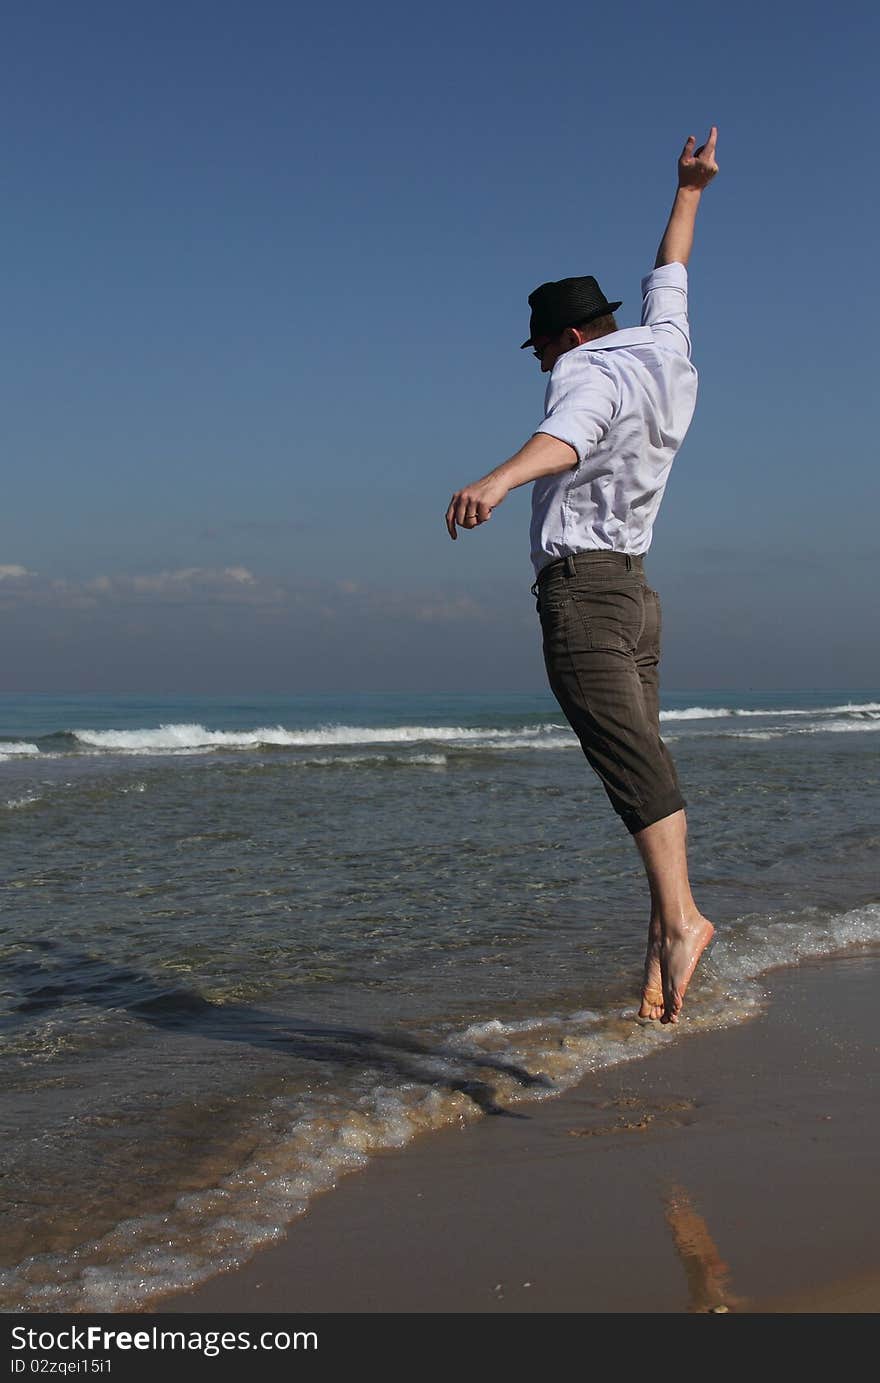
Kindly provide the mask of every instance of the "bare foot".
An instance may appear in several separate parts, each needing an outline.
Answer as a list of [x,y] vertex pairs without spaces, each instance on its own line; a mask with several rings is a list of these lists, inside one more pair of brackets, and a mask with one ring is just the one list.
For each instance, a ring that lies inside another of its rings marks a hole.
[[714,928],[711,922],[697,912],[690,920],[679,923],[674,930],[668,928],[661,943],[660,960],[664,1001],[664,1007],[661,1022],[677,1024],[683,1004],[684,996],[702,953],[714,934]]
[[640,1006],[638,1013],[639,1018],[656,1020],[661,1019],[664,1009],[660,955],[662,936],[659,919],[652,916],[649,928],[648,941]]

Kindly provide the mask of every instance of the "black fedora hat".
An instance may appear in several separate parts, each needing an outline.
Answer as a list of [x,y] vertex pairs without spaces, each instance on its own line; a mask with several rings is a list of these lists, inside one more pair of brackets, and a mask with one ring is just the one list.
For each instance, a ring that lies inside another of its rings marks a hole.
[[613,312],[622,305],[621,301],[608,302],[593,275],[567,278],[542,284],[529,295],[528,301],[531,308],[530,335],[520,349],[531,346],[534,340],[543,336],[554,337],[563,331],[566,327],[588,322]]

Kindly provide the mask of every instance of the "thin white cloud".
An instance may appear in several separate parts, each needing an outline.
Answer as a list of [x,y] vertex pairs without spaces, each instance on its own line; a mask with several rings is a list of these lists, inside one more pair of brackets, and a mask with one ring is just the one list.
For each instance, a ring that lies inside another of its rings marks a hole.
[[213,568],[188,567],[174,570],[163,570],[152,573],[118,574],[111,577],[103,575],[82,583],[85,590],[104,595],[127,596],[132,594],[181,597],[202,594],[218,593],[244,587],[256,587],[258,583],[253,573],[244,567]]
[[276,605],[287,600],[284,591],[273,585],[263,583],[245,566],[232,566],[224,568],[190,567],[155,572],[123,574],[101,574],[82,580],[40,578],[23,567],[8,565],[0,568],[0,578],[6,577],[1,600],[6,608],[35,605],[63,609],[86,609],[124,604],[221,604]]
[[101,573],[81,580],[41,577],[16,563],[1,567],[0,606],[7,610],[38,607],[46,610],[96,612],[155,607],[251,609],[259,619],[282,620],[297,612],[297,622],[346,625],[351,621],[407,621],[413,624],[480,624],[495,618],[493,609],[461,590],[441,591],[371,586],[344,577],[330,582],[305,581],[291,577],[282,584],[261,578],[246,566],[209,567],[191,566],[147,572]]
[[465,621],[481,621],[487,618],[487,611],[470,597],[466,595],[455,599],[436,598],[418,605],[413,613],[416,619],[422,623],[445,623]]

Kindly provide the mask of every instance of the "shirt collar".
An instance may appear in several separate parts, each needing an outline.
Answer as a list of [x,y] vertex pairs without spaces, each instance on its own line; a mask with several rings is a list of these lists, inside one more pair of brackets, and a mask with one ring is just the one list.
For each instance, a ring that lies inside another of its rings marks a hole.
[[653,333],[649,327],[639,327],[619,330],[602,337],[589,341],[577,349],[589,351],[624,348],[636,345],[654,344]]

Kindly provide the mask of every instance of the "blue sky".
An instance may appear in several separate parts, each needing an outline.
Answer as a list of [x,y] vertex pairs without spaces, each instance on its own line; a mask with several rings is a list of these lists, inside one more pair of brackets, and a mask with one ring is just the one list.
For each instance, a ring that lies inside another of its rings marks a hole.
[[451,493],[515,451],[541,419],[545,379],[521,343],[528,329],[527,293],[544,279],[594,272],[627,326],[639,319],[639,279],[651,266],[674,192],[676,159],[686,136],[719,125],[719,176],[704,196],[690,269],[692,333],[701,389],[695,420],[672,472],[647,567],[664,600],[666,687],[871,688],[880,684],[876,633],[876,292],[872,275],[878,208],[873,132],[878,18],[868,5],[740,7],[726,14],[691,6],[455,3],[436,9],[342,3],[316,13],[278,2],[119,4],[4,6],[2,108],[4,136],[3,503],[0,512],[0,690],[246,691],[542,689],[544,682],[528,563],[528,489],[512,493],[488,524],[450,544],[442,519]]

